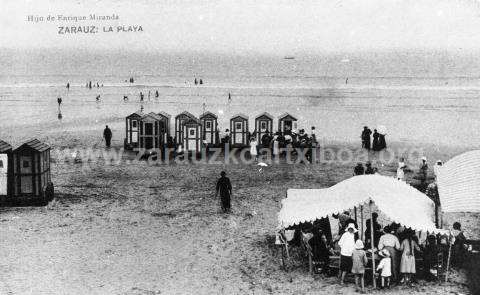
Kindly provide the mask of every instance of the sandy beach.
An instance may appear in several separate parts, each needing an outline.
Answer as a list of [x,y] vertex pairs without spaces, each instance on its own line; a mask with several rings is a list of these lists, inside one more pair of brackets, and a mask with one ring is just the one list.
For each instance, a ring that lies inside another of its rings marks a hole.
[[[234,165],[148,165],[145,161],[110,165],[102,161],[87,163],[67,163],[61,158],[55,158],[55,150],[73,146],[96,146],[102,150],[103,145],[96,135],[98,130],[83,131],[49,131],[38,138],[52,145],[52,178],[56,188],[56,199],[45,207],[1,208],[1,247],[4,251],[2,278],[0,288],[2,294],[58,294],[58,289],[63,294],[313,294],[348,294],[354,291],[353,284],[341,287],[334,278],[312,277],[308,274],[308,264],[300,256],[293,260],[287,272],[280,268],[280,257],[274,245],[274,237],[280,203],[288,188],[318,188],[330,186],[351,176],[353,166],[332,163],[316,165],[275,165],[259,170],[258,166],[242,164]],[[467,293],[465,275],[455,273],[451,282],[441,284],[421,282],[412,289],[400,287],[390,290],[389,294],[410,294]],[[219,200],[214,197],[214,187],[217,176],[222,169],[226,170],[233,183],[233,214],[220,214]],[[446,216],[446,223],[461,220],[468,237],[479,238],[478,215]],[[460,151],[425,148],[428,157],[447,159]],[[393,175],[394,163],[379,167],[380,174]],[[31,135],[29,131],[9,134],[18,140]],[[120,135],[114,137],[114,148],[121,148]],[[334,149],[344,146],[356,148],[346,143],[327,146]],[[392,144],[391,149],[401,148],[400,144]]]

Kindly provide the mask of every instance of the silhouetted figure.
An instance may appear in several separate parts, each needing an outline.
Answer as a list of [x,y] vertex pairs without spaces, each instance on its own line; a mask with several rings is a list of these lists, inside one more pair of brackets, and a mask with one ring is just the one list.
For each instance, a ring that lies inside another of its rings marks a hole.
[[158,98],[159,97],[159,93],[157,89],[155,92],[155,97]]
[[96,99],[97,102],[100,101],[100,95],[98,95],[97,94]]
[[201,78],[199,81],[200,86],[201,85],[203,84],[203,80]]
[[106,144],[106,147],[110,147],[111,143],[112,133],[111,129],[110,129],[107,124],[105,130],[104,128],[103,136],[105,140]]
[[194,84],[197,85],[198,83],[197,79],[195,77],[194,82]]
[[375,172],[376,171],[372,168],[371,163],[372,162],[367,162],[366,165],[365,173],[366,175],[370,174],[374,174]]
[[230,180],[227,176],[226,178],[226,172],[222,170],[221,175],[221,176],[218,180],[216,186],[216,192],[215,196],[217,197],[219,193],[220,194],[222,211],[225,213],[230,211],[231,207],[230,201],[232,192],[232,188]]
[[66,86],[67,90],[69,90],[70,86],[70,84],[68,81]]
[[228,93],[228,100],[230,103],[231,99],[231,95],[232,94]]
[[58,116],[59,121],[60,120],[64,117],[63,116],[61,112],[59,112],[57,118]]
[[370,136],[372,132],[371,131],[367,126],[364,126],[364,130],[363,130],[361,135],[362,143],[362,148],[364,148],[368,150],[370,150]]
[[379,138],[380,134],[378,133],[376,129],[374,129],[373,136],[372,149],[375,151],[380,151]]
[[91,89],[92,89],[92,83],[93,82],[89,81],[88,88]]
[[354,175],[363,175],[364,173],[364,168],[362,164],[363,163],[357,163],[357,166],[354,167]]
[[140,101],[143,101],[144,99],[144,95],[141,91],[140,93]]
[[128,100],[128,96],[124,95],[123,98],[124,101]]
[[59,108],[62,102],[62,98],[60,96],[59,98],[58,96],[57,101]]
[[97,84],[97,88],[99,88],[99,83],[97,82],[96,86]]
[[385,134],[379,134],[379,150],[382,150],[387,148],[385,137]]

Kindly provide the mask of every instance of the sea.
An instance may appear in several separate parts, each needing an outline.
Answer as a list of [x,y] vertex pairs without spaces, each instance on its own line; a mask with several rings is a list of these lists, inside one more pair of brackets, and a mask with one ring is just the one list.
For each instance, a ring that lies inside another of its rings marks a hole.
[[[317,136],[324,141],[358,142],[363,126],[385,129],[387,141],[478,148],[480,143],[480,61],[475,54],[417,51],[308,54],[298,53],[288,57],[281,55],[207,53],[167,53],[131,51],[102,51],[67,49],[12,50],[0,48],[0,135],[17,130],[55,130],[75,133],[83,130],[103,128],[105,124],[112,126],[117,134],[124,134],[124,117],[142,109],[144,113],[164,111],[174,116],[186,110],[198,116],[207,110],[218,115],[220,129],[229,128],[229,118],[239,113],[249,116],[250,131],[254,131],[254,117],[266,112],[274,117],[275,128],[279,116],[287,112],[297,118],[299,127],[308,131],[315,125]],[[57,97],[62,97],[63,103],[58,108]],[[140,101],[140,92],[144,93],[144,102]],[[92,80],[92,90],[85,86]],[[195,78],[204,83],[195,85]],[[134,83],[129,82],[130,77],[134,77]]]

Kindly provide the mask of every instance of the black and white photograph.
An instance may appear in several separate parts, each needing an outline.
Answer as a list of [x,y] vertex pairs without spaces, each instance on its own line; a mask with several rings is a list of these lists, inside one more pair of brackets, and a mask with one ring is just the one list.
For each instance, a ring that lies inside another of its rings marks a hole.
[[480,2],[476,0],[35,0],[0,0],[0,295],[100,294],[125,295],[184,294],[453,294],[457,295],[480,294]]

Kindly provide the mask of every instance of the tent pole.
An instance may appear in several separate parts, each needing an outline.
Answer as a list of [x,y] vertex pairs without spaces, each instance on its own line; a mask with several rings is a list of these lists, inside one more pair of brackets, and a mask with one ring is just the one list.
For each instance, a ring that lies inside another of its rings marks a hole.
[[360,205],[360,212],[361,226],[361,230],[360,237],[361,235],[361,240],[364,241],[364,222],[363,209],[363,205]]
[[357,208],[358,207],[354,206],[354,217],[355,221],[357,224],[358,226],[357,215]]
[[369,203],[370,219],[370,237],[371,241],[372,257],[372,276],[373,286],[375,290],[376,288],[375,269],[375,259],[374,246],[373,221],[372,206],[372,202],[370,199]]
[[448,280],[449,271],[450,265],[451,256],[452,242],[452,235],[450,231],[449,242],[449,249],[448,253],[447,264],[445,278],[445,282],[449,281]]

